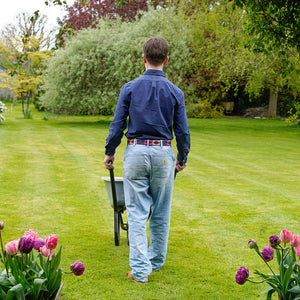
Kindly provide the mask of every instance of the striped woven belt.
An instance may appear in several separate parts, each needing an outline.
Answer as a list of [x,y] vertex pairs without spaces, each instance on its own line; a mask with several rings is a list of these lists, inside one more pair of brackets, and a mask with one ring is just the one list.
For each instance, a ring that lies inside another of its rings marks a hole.
[[133,145],[137,144],[151,146],[172,146],[172,144],[171,140],[152,140],[134,139],[128,139],[127,141],[127,145]]

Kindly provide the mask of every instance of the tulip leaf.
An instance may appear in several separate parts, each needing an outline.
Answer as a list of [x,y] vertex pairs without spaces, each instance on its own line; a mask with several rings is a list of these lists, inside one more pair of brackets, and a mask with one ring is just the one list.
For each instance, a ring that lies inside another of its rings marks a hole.
[[291,280],[294,280],[290,278],[292,277],[291,276],[293,269],[293,264],[290,264],[284,275],[283,281],[282,283],[284,292],[285,291],[289,290],[288,289],[289,284]]
[[25,300],[24,290],[22,285],[21,284],[17,284],[8,291],[6,296],[6,300],[11,300],[15,299],[16,296],[17,300]]
[[272,289],[268,292],[267,296],[267,300],[271,300],[272,299],[272,295],[275,291],[276,290]]
[[290,292],[296,294],[300,294],[300,285],[299,287],[298,285],[288,290]]
[[34,291],[35,299],[38,299],[39,294],[42,289],[44,284],[47,280],[46,278],[44,279],[43,279],[38,278],[34,279],[33,283]]

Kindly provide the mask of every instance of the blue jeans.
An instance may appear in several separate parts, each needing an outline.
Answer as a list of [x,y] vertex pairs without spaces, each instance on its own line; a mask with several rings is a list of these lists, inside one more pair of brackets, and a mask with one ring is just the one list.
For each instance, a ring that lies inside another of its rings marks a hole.
[[[174,167],[175,157],[171,146],[156,146],[134,145],[128,145],[125,150],[123,175],[124,185],[125,200],[128,218],[130,255],[129,260],[133,278],[138,281],[146,282],[152,270],[157,271],[162,267],[166,259],[170,220],[172,194],[174,182]],[[151,210],[151,216],[149,220],[150,242],[149,249],[146,231],[147,227],[147,220]]]

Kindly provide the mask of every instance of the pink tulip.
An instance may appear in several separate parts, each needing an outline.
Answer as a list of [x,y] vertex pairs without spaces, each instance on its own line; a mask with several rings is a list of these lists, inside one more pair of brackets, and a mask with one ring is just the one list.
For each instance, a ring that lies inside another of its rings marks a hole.
[[51,249],[55,249],[57,245],[58,239],[56,235],[51,234],[49,237],[45,237],[45,241],[46,245],[47,248],[53,250]]
[[281,230],[280,235],[280,240],[285,243],[287,243],[291,242],[292,236],[293,236],[293,232],[291,231],[285,230]]
[[40,248],[40,251],[43,255],[44,256],[49,258],[49,261],[53,260],[52,259],[53,254],[54,256],[54,251],[53,249],[49,249],[45,246],[44,246]]
[[36,233],[31,229],[28,230],[30,231],[25,231],[24,236],[27,237],[28,237],[35,241],[37,237],[38,234]]
[[297,248],[300,244],[300,236],[298,236],[294,235],[291,240],[291,246],[296,247]]
[[13,240],[15,241],[8,242],[5,246],[5,250],[7,254],[12,255],[16,254],[18,251],[19,244],[19,240]]
[[300,257],[300,247],[294,248],[295,251],[295,255],[298,257]]

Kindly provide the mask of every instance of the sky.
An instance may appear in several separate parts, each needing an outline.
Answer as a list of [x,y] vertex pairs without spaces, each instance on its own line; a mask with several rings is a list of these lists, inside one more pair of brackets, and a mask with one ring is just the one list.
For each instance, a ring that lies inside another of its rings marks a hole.
[[[57,6],[51,5],[50,7],[45,5],[45,0],[0,0],[1,5],[0,8],[0,30],[2,30],[4,26],[10,23],[16,23],[16,16],[21,12],[27,12],[33,14],[36,10],[40,10],[40,14],[45,14],[48,18],[48,23],[50,27],[57,26],[57,22],[56,21],[57,17],[63,18],[64,14],[64,10],[61,6]],[[68,0],[67,2],[69,6],[74,3],[74,0]]]

